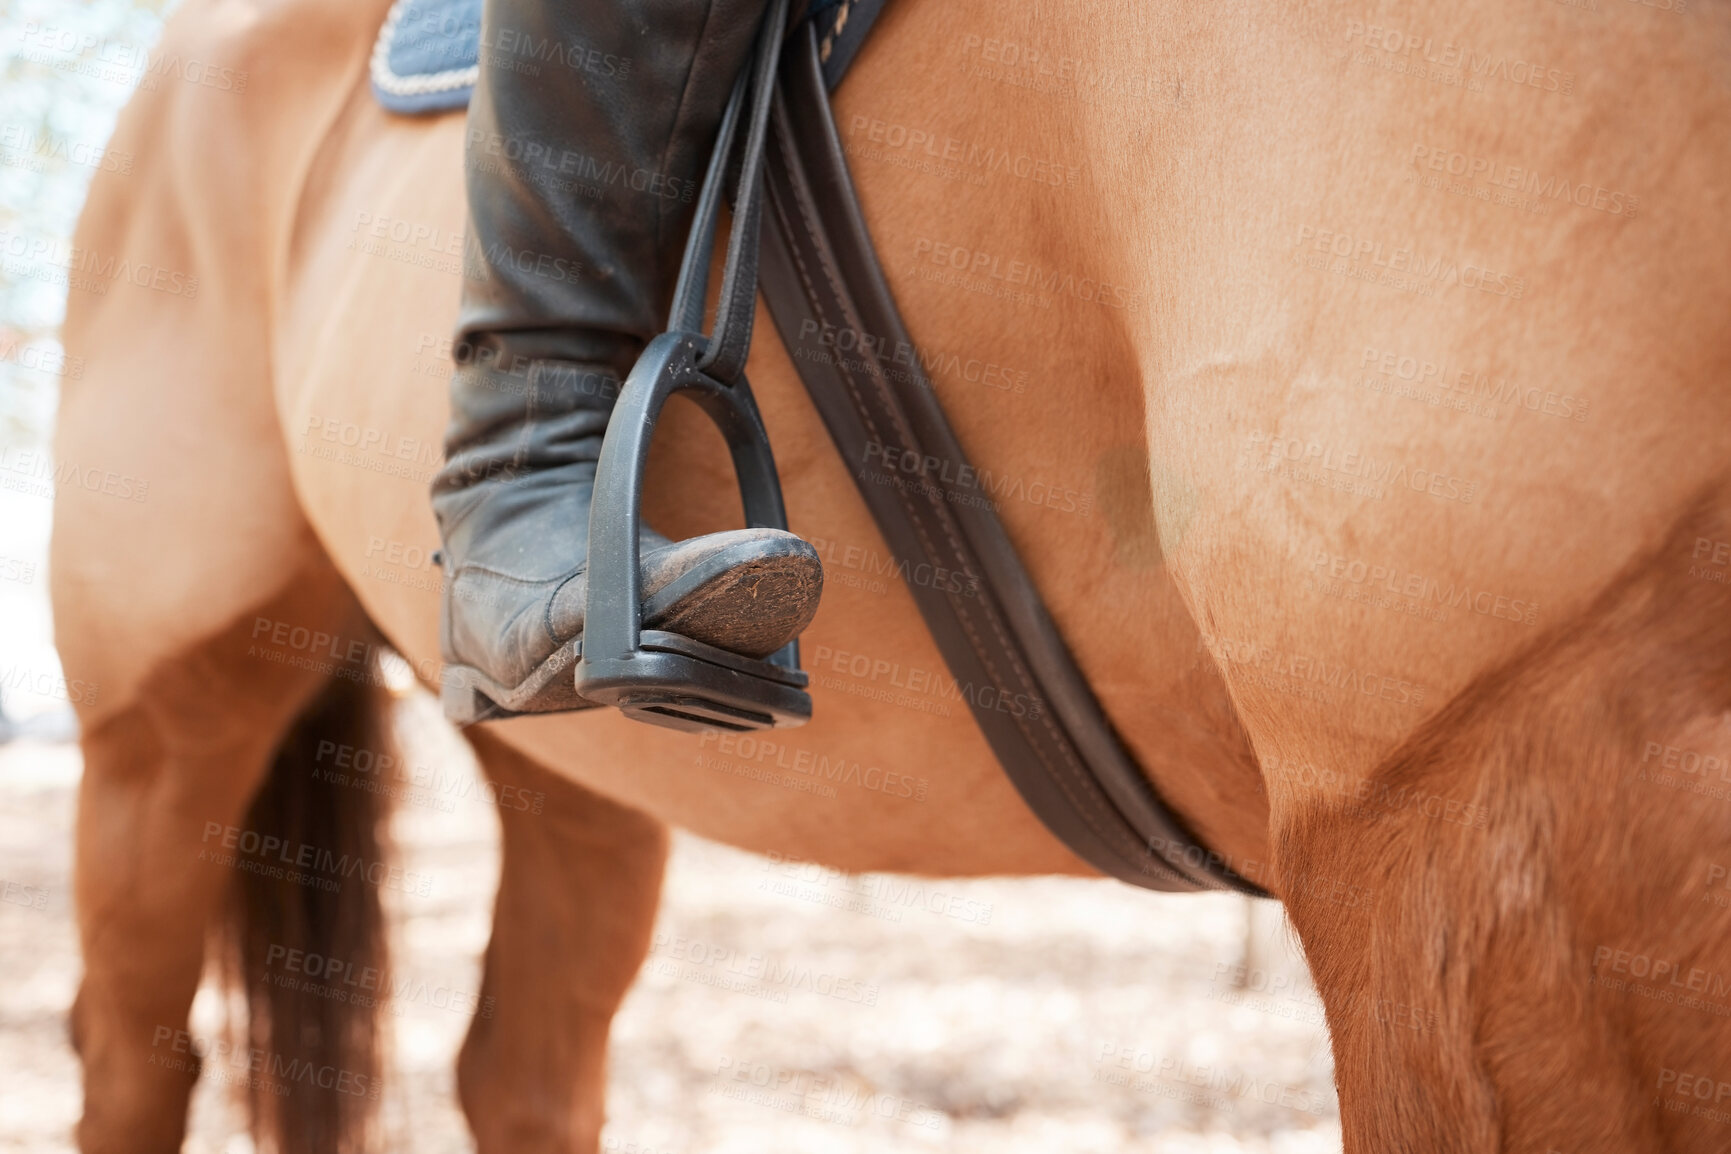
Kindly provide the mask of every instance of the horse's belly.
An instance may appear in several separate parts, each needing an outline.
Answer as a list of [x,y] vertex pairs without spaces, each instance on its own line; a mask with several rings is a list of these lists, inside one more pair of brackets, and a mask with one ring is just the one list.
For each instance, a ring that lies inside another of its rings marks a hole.
[[[782,354],[761,341],[752,366],[783,467],[792,526],[806,535],[835,543],[821,611],[801,643],[814,681],[815,719],[802,729],[763,736],[689,736],[629,722],[611,710],[505,722],[499,735],[558,772],[698,833],[751,848],[852,867],[947,873],[1076,872],[1082,867],[1037,824],[996,766],[856,494],[809,408],[796,403],[765,360]],[[440,461],[452,331],[462,276],[461,118],[426,124],[385,123],[369,106],[328,163],[329,198],[309,204],[281,356],[279,400],[299,495],[326,547],[373,618],[429,685],[437,682],[440,571],[430,558],[439,541],[428,503],[428,484]],[[723,526],[739,516],[719,442],[684,405],[674,407],[664,439],[696,455],[687,492],[664,483],[648,515],[665,530],[680,535]]]

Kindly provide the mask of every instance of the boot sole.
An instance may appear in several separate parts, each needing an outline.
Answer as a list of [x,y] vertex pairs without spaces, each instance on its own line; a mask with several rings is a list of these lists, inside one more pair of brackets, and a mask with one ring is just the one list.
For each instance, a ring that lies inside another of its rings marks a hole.
[[[724,551],[679,576],[644,601],[643,627],[681,634],[728,651],[758,657],[779,648],[776,638],[798,636],[814,617],[822,585],[822,570],[815,554],[784,554],[766,558],[737,555],[752,549],[743,545],[739,551]],[[577,711],[600,707],[575,693],[574,667],[581,653],[581,633],[554,652],[519,685],[507,688],[474,666],[446,664],[441,684],[441,704],[446,717],[457,726],[530,714]]]

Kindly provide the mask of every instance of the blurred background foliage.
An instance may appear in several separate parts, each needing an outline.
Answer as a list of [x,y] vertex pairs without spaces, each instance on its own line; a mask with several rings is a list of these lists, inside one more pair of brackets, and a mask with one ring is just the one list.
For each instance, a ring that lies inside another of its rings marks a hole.
[[37,447],[49,440],[61,376],[78,372],[78,365],[65,363],[57,338],[66,303],[65,278],[24,254],[40,241],[68,246],[91,179],[102,166],[129,165],[131,158],[105,150],[116,119],[146,69],[148,51],[156,42],[175,0],[3,0],[0,4],[0,446]]

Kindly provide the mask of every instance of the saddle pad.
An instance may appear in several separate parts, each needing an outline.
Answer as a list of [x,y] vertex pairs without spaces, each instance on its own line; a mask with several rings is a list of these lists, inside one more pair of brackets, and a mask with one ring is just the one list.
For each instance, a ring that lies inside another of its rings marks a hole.
[[[370,79],[375,98],[388,111],[406,115],[428,115],[466,108],[478,75],[482,0],[396,0],[382,25],[371,56]],[[857,53],[885,0],[812,0],[804,15],[818,27],[826,86],[833,89]],[[550,3],[573,2],[569,0],[546,0]]]
[[377,101],[389,111],[410,115],[425,115],[466,108],[477,78],[482,0],[395,0],[382,26],[371,57],[370,80]]

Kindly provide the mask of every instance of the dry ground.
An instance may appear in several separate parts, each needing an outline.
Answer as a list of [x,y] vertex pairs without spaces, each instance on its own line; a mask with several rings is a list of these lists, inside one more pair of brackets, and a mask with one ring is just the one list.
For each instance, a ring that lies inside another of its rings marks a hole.
[[[756,856],[681,836],[670,873],[655,952],[615,1024],[607,1150],[613,1154],[923,1150],[1019,1152],[1238,1151],[1319,1154],[1341,1148],[1329,1052],[1302,966],[1284,947],[1277,912],[1224,896],[1161,898],[1112,883],[1055,880],[925,883],[990,909],[989,923],[971,924],[902,903],[891,892],[862,903],[844,878],[790,880]],[[63,1025],[79,970],[69,898],[70,831],[79,764],[75,745],[24,739],[0,748],[0,1106],[0,1151],[65,1152],[79,1105],[78,1072]],[[454,796],[398,810],[394,831],[408,868],[432,875],[430,894],[402,897],[392,915],[400,972],[435,990],[475,991],[496,874],[496,826],[484,802]],[[467,1015],[435,1005],[432,994],[399,1007],[385,1115],[391,1150],[452,1154],[473,1148],[452,1094],[451,1064]],[[236,1108],[208,1084],[197,1095],[189,1152],[250,1152]],[[429,698],[408,702],[405,723],[428,755],[474,771]],[[779,973],[824,975],[819,981],[742,977],[759,954]],[[218,999],[207,989],[195,1010],[195,1029],[217,1029]],[[1234,984],[1249,945],[1252,989]],[[778,1078],[804,1094],[754,1086]]]

